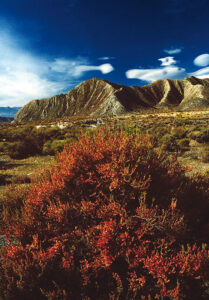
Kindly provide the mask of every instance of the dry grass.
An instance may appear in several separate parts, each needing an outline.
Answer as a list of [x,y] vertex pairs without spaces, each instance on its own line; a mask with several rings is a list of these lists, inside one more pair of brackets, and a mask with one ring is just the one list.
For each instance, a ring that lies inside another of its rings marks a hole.
[[7,155],[1,153],[0,156],[0,190],[4,190],[5,186],[5,185],[9,184],[14,183],[20,184],[29,183],[31,179],[35,172],[42,173],[43,169],[50,165],[54,158],[51,156],[40,156],[30,157],[26,159],[18,160],[16,159],[12,159]]

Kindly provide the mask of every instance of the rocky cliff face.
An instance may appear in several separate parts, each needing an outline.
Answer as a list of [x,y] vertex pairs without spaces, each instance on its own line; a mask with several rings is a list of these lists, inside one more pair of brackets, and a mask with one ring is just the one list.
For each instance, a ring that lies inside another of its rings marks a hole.
[[[14,118],[16,122],[58,118],[77,115],[84,116],[92,116],[119,115],[128,112],[133,112],[148,107],[169,107],[176,106],[183,110],[198,104],[198,107],[205,106],[209,106],[209,79],[198,79],[194,77],[190,77],[183,80],[160,80],[156,81],[151,84],[143,86],[135,86],[129,87],[112,83],[101,79],[93,78],[80,84],[67,93],[54,96],[50,98],[39,100],[33,100],[20,109]],[[193,104],[189,106],[190,100]]]

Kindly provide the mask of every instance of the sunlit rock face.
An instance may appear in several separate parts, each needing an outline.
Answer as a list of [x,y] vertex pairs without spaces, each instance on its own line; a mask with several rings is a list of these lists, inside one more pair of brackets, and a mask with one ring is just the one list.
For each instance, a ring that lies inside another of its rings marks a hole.
[[193,109],[208,107],[209,99],[209,79],[199,79],[194,77],[190,77],[183,80],[158,80],[149,85],[141,86],[135,86],[129,87],[112,83],[102,79],[93,78],[83,82],[67,93],[54,96],[50,98],[39,100],[33,100],[18,111],[14,118],[16,122],[27,121],[40,120],[58,118],[73,116],[107,116],[118,115],[126,113],[139,111],[144,108],[174,107],[181,110]]

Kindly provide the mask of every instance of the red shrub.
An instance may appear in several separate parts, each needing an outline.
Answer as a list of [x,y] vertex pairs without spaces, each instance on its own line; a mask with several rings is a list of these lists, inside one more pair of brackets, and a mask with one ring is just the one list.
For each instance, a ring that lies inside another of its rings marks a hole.
[[[58,165],[47,172],[44,177],[33,184],[29,194],[22,207],[20,214],[15,217],[10,215],[4,218],[3,233],[7,239],[7,245],[2,249],[1,268],[1,295],[7,299],[138,299],[141,297],[156,298],[161,296],[176,299],[187,297],[194,299],[201,299],[205,282],[208,277],[208,249],[186,245],[191,237],[195,237],[191,223],[191,211],[187,215],[185,222],[180,210],[176,208],[176,198],[182,211],[189,206],[189,182],[184,173],[176,162],[167,160],[163,154],[154,151],[148,137],[129,136],[124,133],[115,133],[99,130],[93,137],[83,136],[74,146],[65,148],[58,158]],[[152,204],[154,196],[156,204]],[[196,206],[195,198],[192,203]]]

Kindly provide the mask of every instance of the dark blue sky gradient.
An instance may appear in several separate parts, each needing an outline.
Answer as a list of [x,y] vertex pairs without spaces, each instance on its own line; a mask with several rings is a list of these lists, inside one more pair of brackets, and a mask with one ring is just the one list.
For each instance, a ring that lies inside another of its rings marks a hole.
[[[129,85],[146,83],[138,79],[128,79],[125,74],[126,70],[139,68],[146,69],[160,68],[159,58],[169,56],[163,50],[168,49],[182,49],[181,53],[172,55],[180,68],[185,68],[187,72],[194,72],[200,68],[193,64],[193,60],[200,54],[209,53],[209,1],[205,0],[110,0],[103,1],[88,0],[8,0],[0,2],[0,24],[20,40],[22,40],[22,47],[32,55],[51,60],[58,58],[72,59],[74,57],[86,57],[91,65],[99,65],[103,63],[109,63],[114,67],[114,71],[106,74],[96,71],[85,72],[77,81],[82,81],[92,77],[104,78],[114,82]],[[102,56],[115,57],[106,61],[97,60]]]

